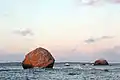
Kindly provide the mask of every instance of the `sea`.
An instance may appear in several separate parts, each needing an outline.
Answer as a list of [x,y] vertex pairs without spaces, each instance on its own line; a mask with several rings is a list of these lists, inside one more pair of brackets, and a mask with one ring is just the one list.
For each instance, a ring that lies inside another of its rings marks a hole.
[[67,66],[66,64],[65,66],[66,62],[63,62],[55,63],[53,69],[41,68],[25,69],[23,69],[21,63],[19,62],[13,62],[9,63],[0,63],[0,80],[120,80],[120,64],[118,63],[111,63],[110,65],[106,66],[95,66],[90,63],[86,63],[72,62],[67,62]]

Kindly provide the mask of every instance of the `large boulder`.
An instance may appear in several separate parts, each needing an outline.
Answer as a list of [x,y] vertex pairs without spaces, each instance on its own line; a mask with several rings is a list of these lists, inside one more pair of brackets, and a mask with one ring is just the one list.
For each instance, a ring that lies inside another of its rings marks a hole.
[[55,60],[48,50],[47,50],[43,48],[40,47],[28,53],[25,57],[25,58],[22,63],[23,68],[25,69],[37,67],[44,68],[52,68],[54,64]]
[[94,64],[95,65],[109,65],[107,61],[108,60],[101,59],[99,59],[95,61]]

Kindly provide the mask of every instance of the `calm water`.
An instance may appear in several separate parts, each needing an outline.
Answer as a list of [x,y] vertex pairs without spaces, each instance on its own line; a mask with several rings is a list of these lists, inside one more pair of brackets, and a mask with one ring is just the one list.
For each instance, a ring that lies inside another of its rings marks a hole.
[[70,66],[64,66],[64,63],[57,63],[55,64],[53,69],[42,69],[38,68],[32,69],[28,69],[24,70],[21,65],[20,63],[0,63],[0,80],[120,80],[120,64],[111,64],[111,66],[93,66],[89,64],[85,65],[84,65],[80,63],[70,63],[69,62]]

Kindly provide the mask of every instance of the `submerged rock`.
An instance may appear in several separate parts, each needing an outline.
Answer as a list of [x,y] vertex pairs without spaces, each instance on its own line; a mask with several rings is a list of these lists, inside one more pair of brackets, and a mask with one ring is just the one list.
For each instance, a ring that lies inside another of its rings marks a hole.
[[103,59],[98,59],[100,60],[96,60],[94,63],[94,65],[109,65],[107,61]]
[[70,64],[69,63],[65,63],[64,66],[70,66]]
[[76,73],[68,73],[68,75],[79,75]]
[[104,69],[105,72],[109,72],[109,70],[108,69]]
[[44,68],[52,68],[54,64],[55,60],[49,51],[43,48],[40,47],[28,53],[25,57],[25,58],[22,63],[23,68],[25,69],[37,67]]

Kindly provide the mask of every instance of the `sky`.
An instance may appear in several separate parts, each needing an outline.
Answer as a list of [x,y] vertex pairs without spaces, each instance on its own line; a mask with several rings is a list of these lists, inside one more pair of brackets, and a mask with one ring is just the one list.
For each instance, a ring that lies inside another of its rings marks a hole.
[[1,0],[0,3],[0,37],[1,35],[0,42],[0,62],[22,61],[27,53],[34,49],[38,47],[42,47],[48,50],[49,50],[57,62],[66,61],[88,62],[93,62],[97,59],[103,58],[109,61],[110,62],[120,62],[120,60],[118,56],[120,56],[120,4],[120,0]]

